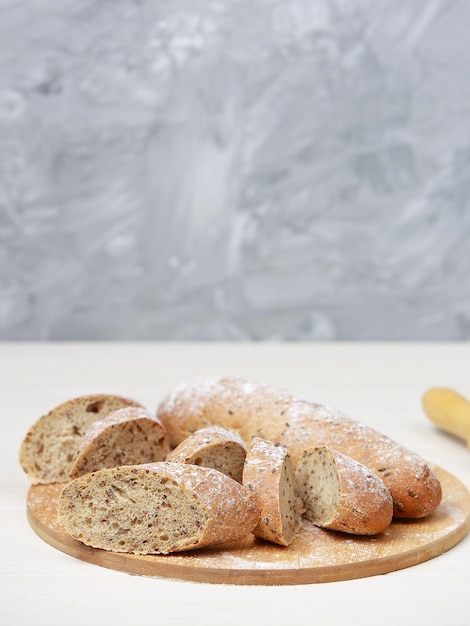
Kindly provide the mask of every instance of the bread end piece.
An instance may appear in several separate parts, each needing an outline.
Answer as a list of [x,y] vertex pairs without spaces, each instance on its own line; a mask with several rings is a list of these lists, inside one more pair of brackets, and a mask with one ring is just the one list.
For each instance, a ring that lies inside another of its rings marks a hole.
[[393,512],[393,502],[389,490],[378,476],[360,463],[326,446],[317,446],[306,450],[297,467],[296,478],[296,489],[305,506],[305,517],[319,527],[359,535],[372,535],[380,533],[391,524]]
[[259,510],[251,494],[241,485],[218,471],[197,466],[166,462],[103,469],[80,477],[69,482],[61,492],[58,507],[58,521],[71,536],[87,545],[109,551],[139,554],[165,554],[184,551],[243,539],[254,529],[259,517]]

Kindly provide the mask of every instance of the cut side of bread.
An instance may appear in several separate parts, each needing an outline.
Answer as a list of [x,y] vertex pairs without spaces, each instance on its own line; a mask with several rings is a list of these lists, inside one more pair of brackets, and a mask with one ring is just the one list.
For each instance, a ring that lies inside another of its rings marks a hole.
[[169,451],[168,437],[163,426],[158,418],[151,415],[147,410],[137,407],[126,407],[113,412],[101,420],[93,423],[88,429],[82,439],[70,469],[70,479],[101,469],[127,465],[164,461]]
[[392,521],[393,503],[389,490],[380,478],[363,465],[340,453],[325,446],[318,446],[306,451],[298,464],[296,474],[296,491],[302,499],[305,509],[305,517],[319,527],[353,534],[370,535],[379,533],[387,528]]
[[95,394],[78,397],[61,404],[42,417],[31,427],[21,445],[19,456],[20,463],[26,473],[33,484],[44,484],[68,481],[71,463],[83,436],[92,423],[103,418],[115,410],[128,406],[141,407],[138,402],[119,396],[103,394]]
[[217,426],[212,426],[198,430],[176,447],[168,456],[167,461],[198,465],[215,469],[241,483],[246,453],[246,445],[238,433],[233,430]]
[[65,486],[60,495],[58,507],[58,521],[69,534],[87,545],[111,551],[139,554],[166,554],[239,540],[245,537],[253,530],[259,518],[259,510],[250,492],[236,481],[213,469],[177,463],[162,462],[156,463],[105,469],[74,479]]
[[301,522],[302,504],[295,492],[295,482],[293,470],[289,455],[283,446],[254,437],[246,457],[243,475],[243,483],[254,496],[260,511],[260,519],[253,533],[258,537],[283,546],[287,546],[291,544],[300,528]]

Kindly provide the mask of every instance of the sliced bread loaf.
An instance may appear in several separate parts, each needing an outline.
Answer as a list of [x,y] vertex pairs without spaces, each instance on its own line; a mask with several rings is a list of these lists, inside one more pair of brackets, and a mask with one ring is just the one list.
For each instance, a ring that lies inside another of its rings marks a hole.
[[296,477],[296,491],[302,499],[305,509],[305,517],[319,527],[355,534],[373,535],[383,531],[392,522],[393,504],[389,490],[377,475],[360,463],[340,453],[325,446],[317,446],[305,451],[297,466]]
[[168,437],[164,428],[159,419],[151,415],[146,409],[138,407],[126,407],[113,412],[101,420],[93,423],[88,429],[82,439],[70,469],[70,477],[74,478],[101,469],[119,466],[164,461],[169,451]]
[[178,552],[242,539],[252,531],[259,519],[259,510],[250,492],[236,481],[213,469],[177,463],[162,462],[156,463],[105,469],[74,479],[65,486],[60,495],[58,507],[58,520],[69,534],[87,545],[115,552],[147,554]]
[[118,409],[129,406],[140,407],[139,403],[129,399],[113,395],[97,394],[77,397],[59,405],[35,422],[26,435],[20,447],[19,460],[24,470],[33,484],[44,484],[68,481],[70,468],[74,456],[78,448],[82,437],[92,423],[103,418],[110,413]]
[[260,511],[260,519],[253,532],[258,537],[283,546],[289,546],[299,529],[301,523],[302,503],[295,493],[295,482],[291,460],[286,450],[282,445],[263,440],[259,438],[254,438],[246,457],[243,475],[243,483],[254,496]]
[[380,475],[392,494],[394,502],[394,516],[402,518],[416,518],[423,517],[433,512],[439,504],[442,494],[440,483],[427,463],[416,454],[386,436],[359,422],[352,420],[336,409],[313,402],[304,400],[286,391],[236,378],[204,378],[182,383],[174,388],[159,405],[158,415],[168,432],[171,445],[176,446],[191,433],[199,428],[214,424],[237,430],[247,443],[254,436],[283,444],[289,451],[294,467],[306,449],[320,444],[331,447],[358,461]]
[[233,430],[217,426],[211,426],[206,428],[199,429],[180,444],[168,455],[167,461],[198,465],[215,469],[241,483],[246,452],[246,445],[238,433]]

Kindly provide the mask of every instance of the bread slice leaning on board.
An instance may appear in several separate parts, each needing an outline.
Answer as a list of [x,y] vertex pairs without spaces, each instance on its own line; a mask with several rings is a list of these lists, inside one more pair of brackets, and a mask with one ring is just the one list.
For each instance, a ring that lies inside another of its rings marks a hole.
[[62,489],[58,505],[58,520],[69,534],[86,545],[110,551],[140,554],[165,554],[184,551],[243,539],[253,530],[259,518],[259,510],[250,492],[239,483],[218,471],[193,465],[165,462],[104,469],[72,480]]
[[119,466],[164,461],[167,457],[169,450],[168,437],[166,431],[158,418],[149,413],[146,409],[131,406],[116,410],[102,419],[92,423],[82,438],[70,468],[70,479],[101,469]]
[[256,437],[283,444],[287,448],[295,467],[307,449],[320,445],[325,445],[360,462],[378,475],[387,486],[393,499],[393,515],[399,518],[421,518],[433,512],[439,504],[442,496],[440,483],[425,461],[418,455],[373,429],[351,419],[338,410],[313,402],[302,399],[289,392],[237,378],[206,378],[182,383],[172,390],[159,405],[157,414],[167,430],[171,445],[177,445],[198,429],[214,424],[237,430],[246,443]]
[[109,394],[95,394],[76,397],[57,406],[35,422],[26,435],[20,447],[19,460],[23,469],[33,484],[44,484],[66,482],[69,478],[71,463],[83,436],[91,424],[103,418],[118,409],[131,406],[143,408],[141,404],[131,399]]

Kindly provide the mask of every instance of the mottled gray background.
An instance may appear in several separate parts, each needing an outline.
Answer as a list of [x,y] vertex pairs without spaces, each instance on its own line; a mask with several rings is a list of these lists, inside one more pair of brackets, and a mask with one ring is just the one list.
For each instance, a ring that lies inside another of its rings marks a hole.
[[0,339],[357,340],[470,340],[470,2],[463,0],[200,0],[0,0]]

